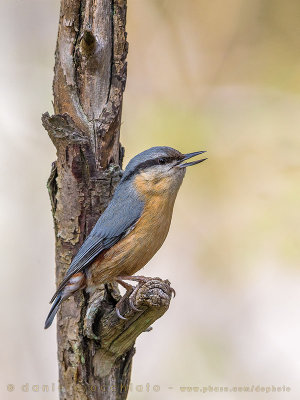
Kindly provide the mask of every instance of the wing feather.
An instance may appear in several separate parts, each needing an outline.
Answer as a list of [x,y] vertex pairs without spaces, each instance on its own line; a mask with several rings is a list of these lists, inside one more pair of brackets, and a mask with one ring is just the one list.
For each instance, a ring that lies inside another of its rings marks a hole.
[[126,236],[134,227],[141,215],[143,208],[143,203],[135,196],[131,196],[121,199],[117,190],[113,199],[98,221],[72,261],[70,266],[65,276],[51,300],[51,304],[59,293],[66,285],[71,277],[75,274],[83,270],[92,263],[95,258],[103,251],[110,248],[122,238]]

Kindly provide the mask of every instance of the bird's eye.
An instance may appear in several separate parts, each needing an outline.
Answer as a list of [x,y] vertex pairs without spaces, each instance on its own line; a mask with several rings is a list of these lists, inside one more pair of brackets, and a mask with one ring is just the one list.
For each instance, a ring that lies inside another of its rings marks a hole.
[[160,158],[158,161],[159,164],[162,165],[166,164],[167,160],[164,158]]

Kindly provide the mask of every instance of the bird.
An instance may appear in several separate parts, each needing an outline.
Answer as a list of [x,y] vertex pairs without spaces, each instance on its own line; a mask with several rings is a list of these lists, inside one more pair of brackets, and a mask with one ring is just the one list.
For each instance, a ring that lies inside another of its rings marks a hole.
[[[167,237],[172,218],[174,203],[186,172],[186,168],[205,161],[207,157],[189,162],[184,162],[207,151],[201,151],[185,154],[171,147],[165,146],[156,146],[139,153],[129,161],[111,200],[73,259],[63,279],[51,300],[52,307],[46,319],[44,328],[47,329],[51,324],[62,302],[77,291],[83,289],[90,293],[103,284],[115,282],[120,284],[128,290],[133,287],[123,280],[142,281],[144,277],[133,275],[144,267],[160,248]],[[116,309],[119,317],[125,319],[120,313],[118,303]]]

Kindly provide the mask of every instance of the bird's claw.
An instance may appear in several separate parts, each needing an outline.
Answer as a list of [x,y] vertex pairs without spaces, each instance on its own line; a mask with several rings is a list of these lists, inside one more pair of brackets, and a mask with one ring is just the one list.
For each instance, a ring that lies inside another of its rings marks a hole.
[[169,280],[165,280],[164,282],[168,284],[170,289],[171,294],[173,294],[174,299],[176,297],[176,293],[175,289],[171,287],[171,284]]
[[116,310],[117,316],[121,319],[126,320],[127,318],[121,315],[120,309],[126,298],[128,297],[128,301],[131,309],[137,312],[141,312],[143,310],[138,309],[134,304],[135,295],[133,298],[132,295],[134,295],[135,289],[135,287],[133,291],[133,286],[132,289],[129,289],[122,298],[117,304],[116,306]]
[[121,314],[117,303],[116,309],[116,313],[119,318],[125,320],[127,320],[127,318],[121,315]]
[[131,294],[129,298],[129,302],[131,309],[132,309],[137,312],[140,312],[144,310],[142,310],[137,308],[134,303],[135,297],[135,289],[132,294]]

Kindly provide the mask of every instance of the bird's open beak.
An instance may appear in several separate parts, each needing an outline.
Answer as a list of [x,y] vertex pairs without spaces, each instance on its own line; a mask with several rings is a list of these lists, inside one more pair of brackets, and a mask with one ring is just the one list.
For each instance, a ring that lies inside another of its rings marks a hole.
[[208,158],[202,158],[204,159],[197,160],[187,163],[182,163],[185,161],[191,158],[204,153],[207,151],[198,151],[193,153],[185,154],[183,159],[178,163],[178,166],[181,168],[185,168],[189,166],[195,165],[202,162],[206,160]]

